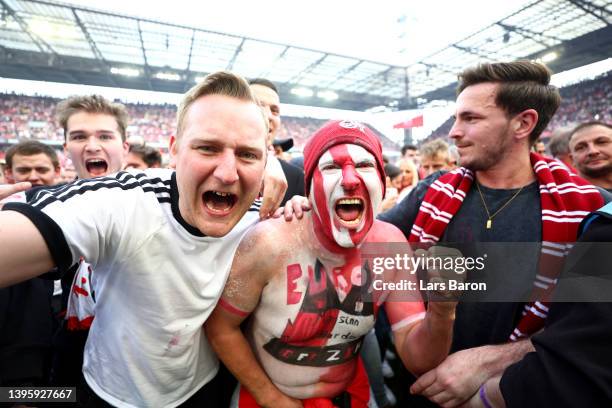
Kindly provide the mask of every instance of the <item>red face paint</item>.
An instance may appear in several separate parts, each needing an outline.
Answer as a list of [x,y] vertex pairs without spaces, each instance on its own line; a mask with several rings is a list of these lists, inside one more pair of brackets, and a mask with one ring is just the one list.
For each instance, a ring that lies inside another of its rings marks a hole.
[[337,246],[345,248],[356,247],[364,240],[374,221],[382,196],[382,187],[374,156],[362,147],[351,144],[340,144],[332,147],[321,156],[317,167],[314,171],[311,185],[310,198],[315,207],[313,216],[315,227],[318,236],[324,235],[323,244],[327,243],[328,248]]

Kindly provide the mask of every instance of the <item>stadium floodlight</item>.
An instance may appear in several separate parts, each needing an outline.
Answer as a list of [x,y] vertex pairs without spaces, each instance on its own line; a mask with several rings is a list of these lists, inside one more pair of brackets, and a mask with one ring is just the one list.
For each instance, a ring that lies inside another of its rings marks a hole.
[[547,63],[557,59],[558,55],[557,53],[553,51],[542,56],[541,59],[542,62]]
[[305,88],[291,88],[291,93],[295,95],[300,96],[304,98],[310,98],[315,93],[311,90],[313,89]]
[[125,68],[111,67],[110,72],[113,74],[117,75],[121,75],[131,77],[137,77],[140,75],[140,71],[136,69],[129,68]]
[[317,96],[322,99],[329,101],[332,101],[338,99],[338,94],[332,91],[319,91],[318,93],[317,91]]
[[182,77],[178,74],[173,73],[175,72],[159,72],[152,76],[158,79],[162,79],[168,81],[180,81]]
[[31,31],[41,37],[46,39],[69,40],[80,39],[81,35],[78,29],[75,27],[42,19],[35,18],[29,21],[28,26]]

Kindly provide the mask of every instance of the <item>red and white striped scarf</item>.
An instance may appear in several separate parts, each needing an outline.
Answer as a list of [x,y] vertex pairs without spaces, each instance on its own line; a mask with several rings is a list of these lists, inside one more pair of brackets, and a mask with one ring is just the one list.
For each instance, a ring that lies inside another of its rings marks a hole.
[[[556,284],[558,276],[563,266],[564,259],[571,247],[571,243],[575,241],[579,224],[588,213],[601,207],[604,203],[599,190],[571,172],[560,162],[531,153],[529,157],[539,184],[542,215],[542,247],[538,265],[538,269],[530,299],[538,299],[525,305],[525,310],[514,331],[509,337],[512,342],[536,332],[543,327],[548,311],[548,301]],[[449,223],[461,206],[466,195],[470,190],[474,177],[473,172],[465,168],[458,168],[436,180],[429,188],[420,207],[409,237],[409,241],[435,244],[442,236]]]

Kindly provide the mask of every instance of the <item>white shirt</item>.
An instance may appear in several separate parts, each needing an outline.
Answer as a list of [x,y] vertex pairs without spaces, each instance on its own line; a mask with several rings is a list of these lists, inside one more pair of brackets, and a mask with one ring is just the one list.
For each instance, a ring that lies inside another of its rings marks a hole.
[[[217,374],[218,361],[205,337],[202,326],[218,301],[226,281],[235,251],[244,233],[258,218],[258,204],[254,204],[237,225],[223,238],[204,237],[194,228],[185,223],[178,210],[178,194],[173,170],[151,169],[144,172],[120,172],[112,176],[78,181],[54,190],[44,190],[37,193],[29,203],[51,218],[30,216],[47,241],[55,261],[62,270],[84,257],[95,269],[93,285],[96,289],[96,314],[85,348],[83,371],[88,385],[102,398],[113,405],[127,407],[180,405]],[[29,215],[38,211],[21,204],[20,212]],[[65,239],[53,229],[53,223],[60,227]]]

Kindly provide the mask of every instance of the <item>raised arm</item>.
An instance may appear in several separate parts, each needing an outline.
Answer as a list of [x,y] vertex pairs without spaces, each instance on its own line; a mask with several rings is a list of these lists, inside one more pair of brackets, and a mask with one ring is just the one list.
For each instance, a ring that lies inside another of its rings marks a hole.
[[[419,319],[413,322],[407,317],[398,321],[397,315],[406,314],[400,309],[406,309],[406,302],[387,302],[385,308],[392,323],[392,327],[396,326],[393,332],[395,346],[406,368],[414,374],[419,375],[435,367],[443,361],[448,354],[452,339],[452,330],[454,319],[455,304],[449,302],[445,304],[441,302],[437,303],[430,302],[423,319]],[[407,321],[410,324],[404,325]]]
[[251,393],[259,405],[263,407],[302,407],[301,402],[290,398],[282,393],[271,381],[260,365],[240,328],[240,324],[254,310],[258,303],[264,287],[270,278],[270,273],[273,269],[274,256],[266,252],[265,238],[261,235],[261,224],[243,238],[234,260],[229,278],[221,298],[216,308],[205,323],[206,334],[214,350],[226,366],[246,389]]
[[278,159],[272,155],[269,154],[267,159],[263,182],[262,203],[260,210],[260,217],[263,219],[271,217],[279,206],[283,199],[288,186],[287,180]]
[[11,195],[22,192],[31,188],[32,186],[30,182],[21,182],[13,184],[0,184],[0,210],[3,204],[3,200],[10,199]]
[[[435,367],[444,360],[448,354],[452,339],[452,330],[454,322],[456,302],[444,301],[436,302],[430,301],[425,311],[420,294],[420,286],[414,271],[401,269],[396,272],[395,281],[409,281],[413,284],[412,289],[403,291],[397,290],[391,291],[385,302],[385,309],[392,325],[393,335],[395,346],[406,368],[414,374],[419,375]],[[388,242],[400,243],[405,241],[403,234],[396,228],[388,224],[381,223],[385,233],[385,237]]]
[[15,211],[0,211],[0,287],[8,286],[37,276],[51,270],[55,265],[46,243],[39,231],[27,217]]

